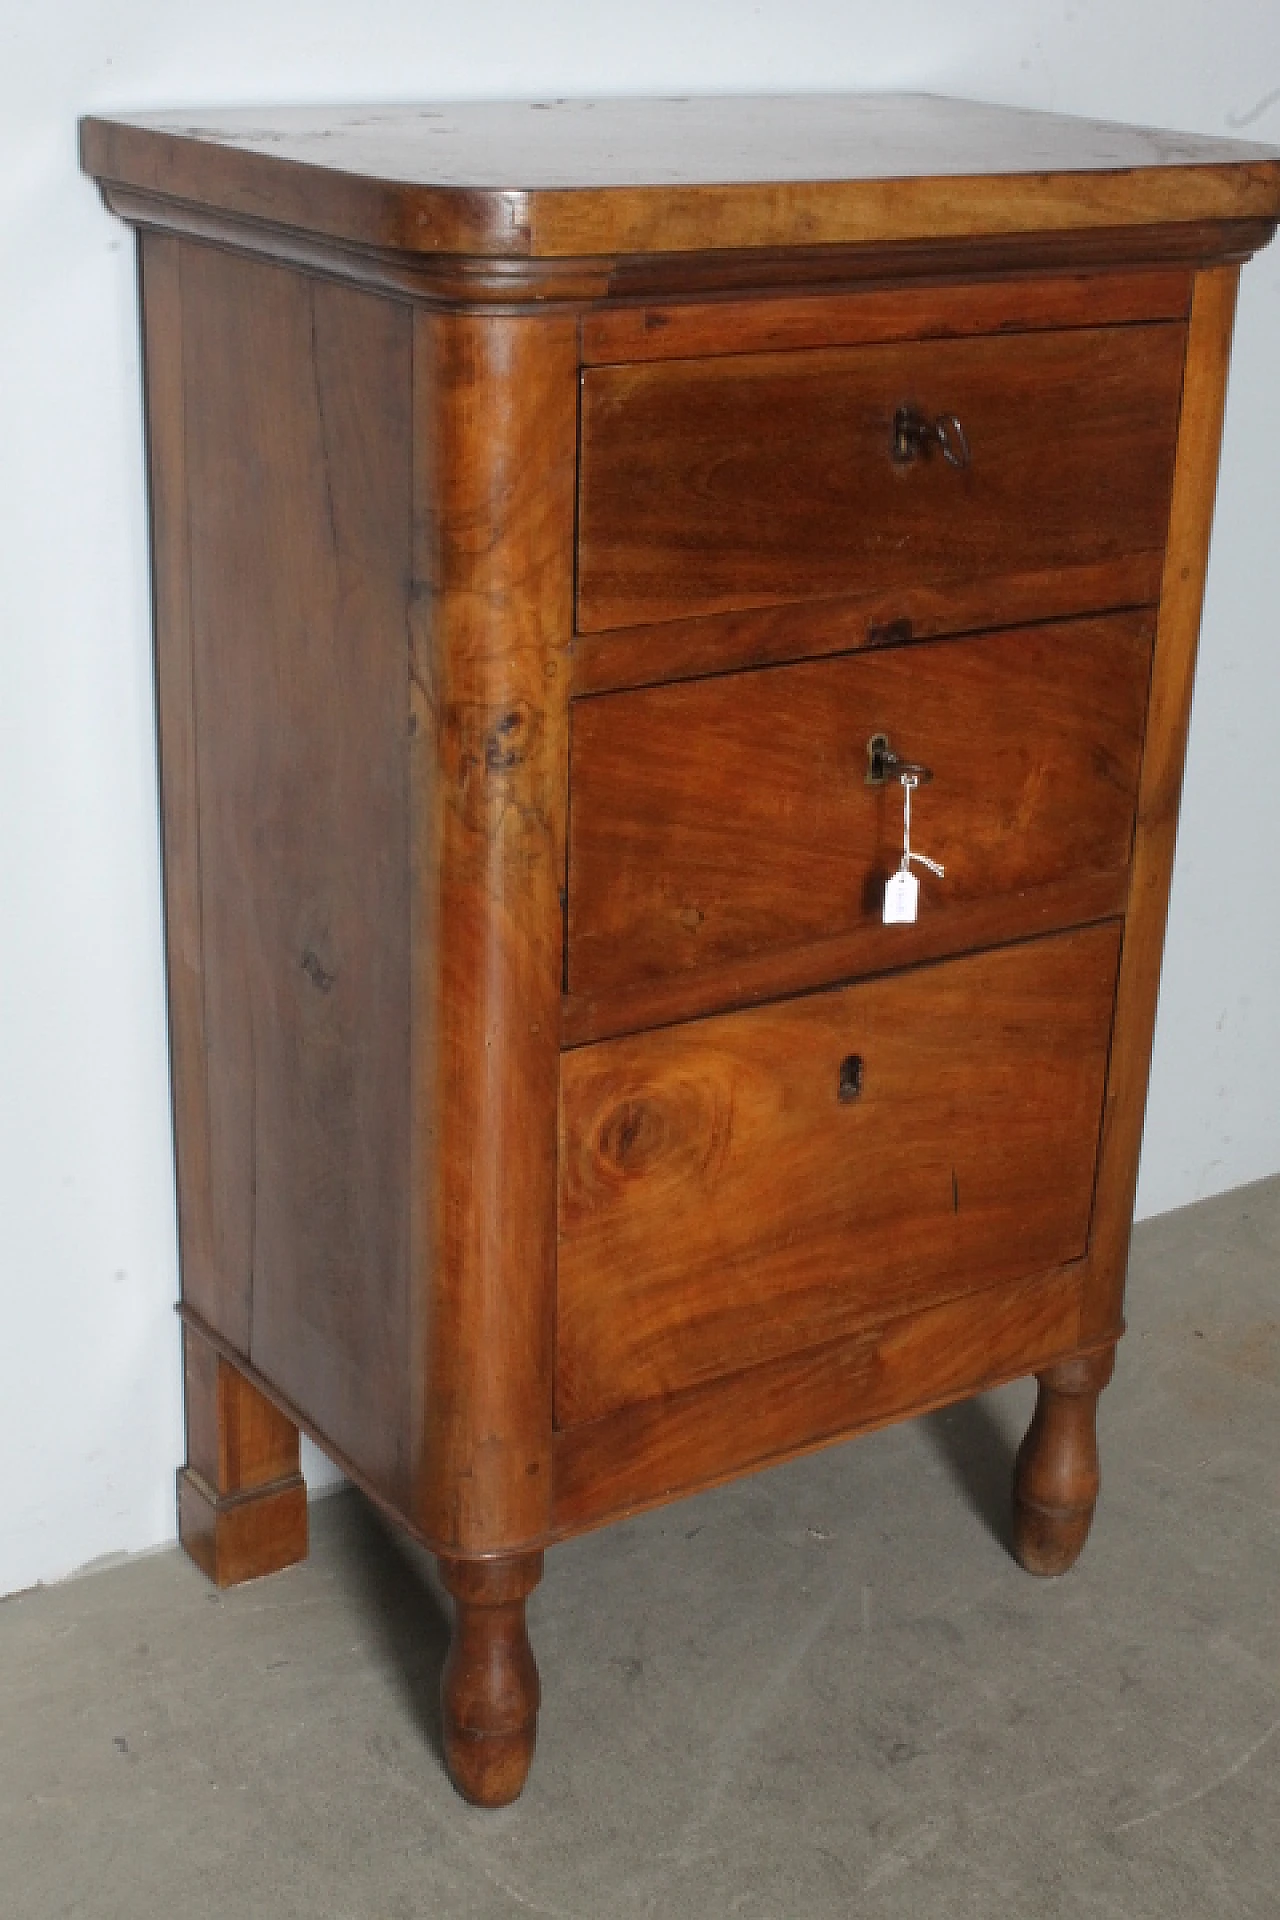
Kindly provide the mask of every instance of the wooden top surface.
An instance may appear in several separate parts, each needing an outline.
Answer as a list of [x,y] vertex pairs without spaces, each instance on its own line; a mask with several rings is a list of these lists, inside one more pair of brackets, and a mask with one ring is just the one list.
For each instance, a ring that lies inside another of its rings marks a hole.
[[1280,215],[1280,153],[1266,147],[920,95],[579,100],[329,108],[309,106],[92,118],[81,123],[84,168],[106,182],[357,244],[418,253],[543,258],[872,243]]

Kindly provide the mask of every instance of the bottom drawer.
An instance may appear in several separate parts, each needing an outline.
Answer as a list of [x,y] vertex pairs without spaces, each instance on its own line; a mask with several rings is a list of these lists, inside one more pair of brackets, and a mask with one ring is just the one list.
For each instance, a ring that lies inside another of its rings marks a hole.
[[1119,925],[1111,922],[768,1006],[584,1047],[562,1059],[556,1413],[561,1428],[839,1337],[862,1326],[1078,1258],[1086,1251],[1119,949]]

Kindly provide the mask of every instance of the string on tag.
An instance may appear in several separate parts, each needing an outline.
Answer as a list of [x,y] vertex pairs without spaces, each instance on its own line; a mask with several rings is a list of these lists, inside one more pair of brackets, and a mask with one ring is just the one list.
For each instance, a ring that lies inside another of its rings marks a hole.
[[900,868],[903,873],[909,871],[910,863],[914,861],[926,867],[938,877],[945,877],[944,867],[927,856],[913,851],[910,842],[911,816],[911,793],[920,782],[916,773],[905,773],[900,777],[904,795],[904,845]]

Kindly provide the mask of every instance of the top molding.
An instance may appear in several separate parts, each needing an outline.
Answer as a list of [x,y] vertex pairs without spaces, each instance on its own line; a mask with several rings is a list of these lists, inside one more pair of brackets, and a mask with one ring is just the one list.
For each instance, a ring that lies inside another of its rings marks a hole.
[[1280,218],[1280,152],[1266,147],[920,95],[814,96],[574,100],[349,108],[295,107],[86,118],[81,124],[81,162],[122,212],[144,224],[149,200],[422,261],[463,256],[479,261],[560,261],[750,250],[889,247],[999,236],[1069,234]]

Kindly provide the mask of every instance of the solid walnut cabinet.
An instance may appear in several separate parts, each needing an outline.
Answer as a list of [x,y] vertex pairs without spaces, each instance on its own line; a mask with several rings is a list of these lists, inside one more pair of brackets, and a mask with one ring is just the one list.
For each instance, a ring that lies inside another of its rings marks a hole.
[[[1033,1572],[1061,1572],[1084,1544],[1098,1485],[1093,1416],[1117,1336],[1238,271],[1280,215],[1280,161],[1263,150],[928,99],[879,98],[262,111],[85,122],[84,163],[141,240],[189,1455],[179,1483],[183,1542],[220,1583],[270,1571],[306,1551],[299,1427],[439,1559],[457,1614],[444,1683],[447,1758],[462,1792],[491,1805],[519,1792],[532,1751],[539,1690],[523,1609],[555,1540],[802,1450],[1034,1372],[1041,1397],[1014,1475],[1017,1553]],[[901,850],[904,763],[916,764],[915,844],[934,858],[914,923],[885,925],[880,907]]]

